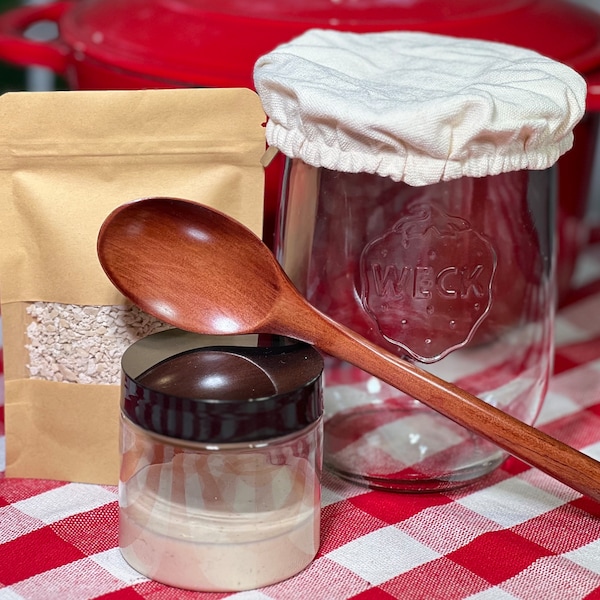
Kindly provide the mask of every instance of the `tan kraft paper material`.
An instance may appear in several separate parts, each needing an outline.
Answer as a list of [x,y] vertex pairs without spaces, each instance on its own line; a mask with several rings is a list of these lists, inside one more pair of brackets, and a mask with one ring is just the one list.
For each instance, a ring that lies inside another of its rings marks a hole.
[[40,478],[115,485],[118,480],[118,430],[120,387],[116,385],[92,385],[31,379],[27,366],[26,306],[35,301],[82,305],[122,305],[124,301],[105,276],[96,256],[97,233],[104,219],[117,205],[146,196],[168,196],[200,201],[228,213],[260,234],[262,228],[264,175],[260,160],[265,148],[264,115],[256,93],[243,89],[181,89],[171,90],[9,93],[0,98],[0,293],[3,328],[5,377],[6,475],[10,477]]

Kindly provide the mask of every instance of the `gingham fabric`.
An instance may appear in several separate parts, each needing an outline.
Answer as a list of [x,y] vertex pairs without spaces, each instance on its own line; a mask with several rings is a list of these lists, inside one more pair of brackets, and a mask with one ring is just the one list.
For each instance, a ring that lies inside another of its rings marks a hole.
[[[76,600],[98,598],[114,600],[152,599],[211,600],[393,600],[456,600],[469,598],[480,600],[600,600],[600,505],[512,458],[486,480],[469,488],[446,494],[404,495],[373,491],[342,482],[328,473],[323,478],[322,545],[315,562],[300,574],[284,582],[258,590],[231,594],[214,594],[183,591],[152,582],[133,571],[121,558],[117,545],[117,491],[115,487],[45,481],[0,479],[0,600]],[[539,423],[540,428],[600,460],[600,247],[593,247],[581,259],[578,274],[579,286],[559,313],[556,329],[556,369]]]

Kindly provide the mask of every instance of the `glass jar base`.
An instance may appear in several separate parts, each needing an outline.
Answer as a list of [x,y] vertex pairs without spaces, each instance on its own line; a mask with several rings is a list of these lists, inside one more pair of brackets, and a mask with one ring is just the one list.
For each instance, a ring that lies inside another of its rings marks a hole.
[[[300,513],[297,504],[267,514],[232,515],[228,518],[190,513],[186,519],[162,515],[159,510],[146,511],[137,504],[119,511],[119,545],[122,556],[129,565],[143,575],[168,586],[199,592],[235,592],[255,589],[274,584],[296,575],[311,563],[319,548],[319,532],[320,512],[308,505]],[[263,533],[263,526],[268,526],[268,534]],[[153,525],[162,531],[153,530]]]
[[401,492],[430,492],[454,489],[468,485],[489,474],[501,465],[507,457],[506,453],[493,444],[417,402],[398,403],[397,408],[375,404],[355,407],[336,413],[325,422],[325,467],[341,478],[370,488]]

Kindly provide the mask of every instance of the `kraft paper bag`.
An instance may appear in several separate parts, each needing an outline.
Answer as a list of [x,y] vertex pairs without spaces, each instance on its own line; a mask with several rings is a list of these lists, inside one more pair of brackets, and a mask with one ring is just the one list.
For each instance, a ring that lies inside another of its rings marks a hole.
[[0,98],[0,291],[4,346],[5,386],[6,476],[117,484],[119,461],[118,441],[120,386],[120,355],[128,342],[166,327],[127,302],[110,283],[97,260],[96,243],[101,224],[109,213],[122,203],[149,196],[167,196],[199,201],[229,214],[262,235],[264,173],[260,161],[265,149],[264,116],[257,94],[245,89],[179,89],[169,90],[9,93]]

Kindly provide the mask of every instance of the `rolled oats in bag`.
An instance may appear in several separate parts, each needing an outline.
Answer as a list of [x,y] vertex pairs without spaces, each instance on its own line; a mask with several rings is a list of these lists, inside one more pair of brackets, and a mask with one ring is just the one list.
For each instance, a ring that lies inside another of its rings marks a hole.
[[121,352],[133,341],[166,326],[128,303],[114,288],[101,269],[96,252],[97,235],[102,222],[117,205],[146,196],[184,197],[214,206],[245,223],[260,236],[262,226],[263,193],[264,114],[255,93],[241,88],[172,90],[10,93],[0,97],[0,288],[5,373],[6,475],[111,484],[118,480],[118,413]]

